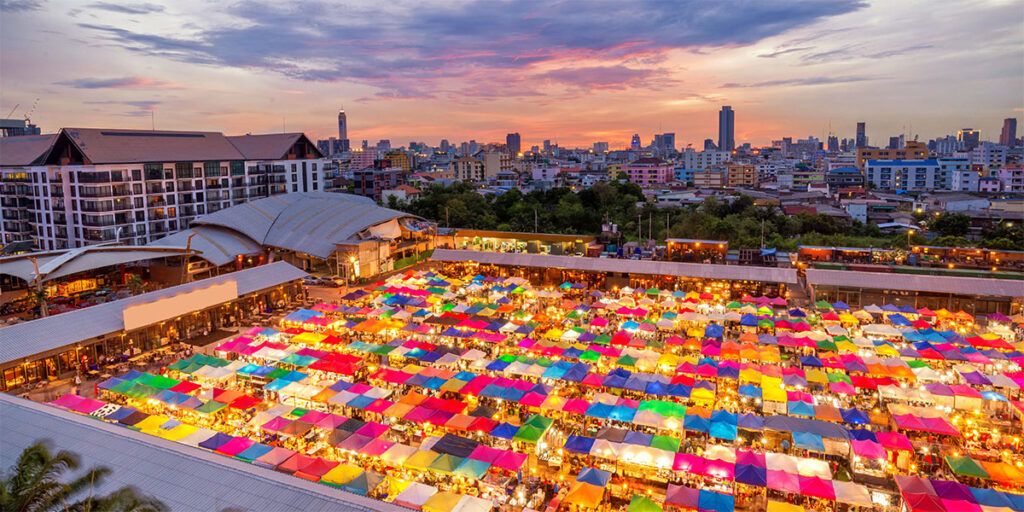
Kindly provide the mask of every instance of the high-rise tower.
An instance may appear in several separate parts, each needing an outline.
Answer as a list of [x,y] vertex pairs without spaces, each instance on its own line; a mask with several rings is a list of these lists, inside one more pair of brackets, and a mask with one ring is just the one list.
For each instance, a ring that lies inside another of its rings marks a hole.
[[867,147],[868,141],[866,134],[866,122],[858,122],[856,125],[856,130],[855,147],[859,148],[862,147]]
[[338,114],[339,144],[340,144],[342,153],[350,150],[350,144],[347,133],[348,124],[347,123],[347,117],[345,112],[342,108]]
[[734,112],[730,106],[723,106],[719,114],[719,127],[718,148],[722,151],[733,151],[735,148],[734,127]]
[[1012,148],[1015,147],[1016,143],[1017,122],[1016,118],[1005,118],[1002,129],[999,144],[1005,146]]

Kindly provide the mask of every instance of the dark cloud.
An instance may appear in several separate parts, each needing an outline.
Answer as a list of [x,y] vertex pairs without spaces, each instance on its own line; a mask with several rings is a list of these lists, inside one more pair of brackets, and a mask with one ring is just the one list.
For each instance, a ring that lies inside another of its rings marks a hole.
[[535,75],[536,79],[543,81],[590,90],[600,90],[605,89],[620,90],[651,85],[658,79],[666,79],[664,70],[650,69],[635,69],[620,65],[618,66],[600,66],[560,69]]
[[[466,4],[442,4],[423,9],[410,5],[382,8],[345,7],[341,13],[338,6],[317,2],[300,5],[242,0],[227,12],[239,19],[215,27],[196,19],[202,29],[189,31],[191,36],[167,37],[115,26],[81,24],[114,43],[143,54],[187,62],[266,70],[306,81],[351,81],[381,87],[384,99],[434,94],[432,88],[441,80],[453,77],[491,79],[510,76],[509,71],[530,72],[538,63],[559,63],[582,59],[629,62],[613,73],[634,84],[657,85],[652,77],[661,73],[657,64],[666,52],[747,45],[826,18],[858,10],[867,4],[858,0],[804,0],[796,2],[766,2],[750,0],[711,4],[698,0],[625,2],[595,1],[582,5],[576,2],[474,0]],[[546,79],[562,83],[578,77],[580,87],[599,88],[618,87],[615,81],[601,76],[593,69],[552,72]]]
[[812,49],[812,47],[796,47],[794,48],[782,49],[778,49],[772,52],[765,54],[759,54],[758,57],[763,58],[775,58],[779,56],[796,52],[800,52],[805,51]]
[[99,78],[83,78],[57,82],[55,84],[81,89],[128,88],[161,88],[176,87],[172,83],[154,80],[148,77],[132,77],[101,79]]
[[129,117],[137,117],[150,116],[153,111],[157,110],[157,106],[163,103],[162,101],[148,100],[133,100],[127,101],[107,100],[105,101],[86,101],[82,103],[93,105],[123,106],[132,107],[132,109],[127,111],[112,112],[106,108],[98,108],[97,111],[104,112]]
[[727,83],[720,86],[723,88],[750,88],[765,87],[788,86],[805,86],[824,85],[856,82],[876,80],[876,77],[856,76],[824,76],[820,77],[816,77],[776,80],[758,82],[742,84],[743,83]]
[[21,12],[38,10],[42,8],[44,2],[40,0],[0,0],[0,11],[9,12]]
[[927,49],[934,48],[934,46],[930,44],[920,44],[898,49],[889,50],[867,55],[866,56],[867,58],[880,59],[901,55]]
[[126,14],[146,14],[162,12],[166,9],[163,6],[151,3],[129,4],[118,4],[106,2],[97,2],[87,6],[91,8]]

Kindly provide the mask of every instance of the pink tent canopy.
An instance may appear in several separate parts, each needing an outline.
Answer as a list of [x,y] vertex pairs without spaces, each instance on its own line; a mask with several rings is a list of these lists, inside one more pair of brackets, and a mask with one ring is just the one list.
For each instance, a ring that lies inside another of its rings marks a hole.
[[706,459],[706,463],[703,472],[706,476],[728,480],[733,480],[735,473],[735,464],[726,461],[715,459]]
[[216,452],[233,457],[252,446],[256,442],[250,439],[242,437],[236,437],[217,448]]
[[792,493],[800,493],[800,484],[797,475],[783,471],[777,470],[767,470],[767,486],[770,488]]
[[800,493],[804,495],[828,499],[835,501],[835,492],[831,481],[816,477],[798,476]]
[[915,451],[908,437],[900,432],[877,432],[876,436],[879,442],[886,448],[892,450]]
[[830,389],[832,392],[850,395],[856,395],[857,393],[856,389],[850,384],[845,382],[840,381],[838,382],[831,382],[829,385]]
[[868,440],[859,440],[853,439],[851,442],[851,446],[855,454],[862,457],[874,459],[885,459],[887,455],[885,450],[881,444]]
[[674,457],[673,469],[677,471],[681,471],[686,473],[703,474],[706,463],[704,458],[693,454],[685,453],[676,453]]
[[497,467],[511,471],[518,471],[528,458],[528,454],[514,452],[505,450],[503,454],[498,457],[492,464]]
[[470,454],[468,458],[489,463],[493,463],[498,458],[504,454],[504,450],[498,449],[483,445],[478,445]]

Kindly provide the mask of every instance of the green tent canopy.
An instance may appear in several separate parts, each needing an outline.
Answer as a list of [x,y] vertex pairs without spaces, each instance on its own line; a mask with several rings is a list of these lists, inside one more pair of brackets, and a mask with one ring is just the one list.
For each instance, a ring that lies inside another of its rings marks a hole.
[[822,300],[818,300],[820,301],[815,302],[815,307],[821,309],[826,309],[830,310],[833,309],[832,305],[826,301]]
[[438,457],[429,465],[428,469],[444,474],[452,474],[455,469],[463,462],[463,458],[448,454],[443,454]]
[[663,509],[654,501],[650,498],[640,495],[633,495],[628,508],[628,512],[662,512]]
[[212,414],[228,406],[227,405],[216,401],[211,400],[196,408],[195,411],[202,414]]
[[975,461],[969,457],[965,456],[956,457],[952,456],[946,456],[945,459],[950,468],[955,474],[959,475],[975,477],[985,479],[991,478],[986,470]]
[[681,442],[680,440],[669,436],[660,435],[656,435],[651,439],[650,447],[674,452],[678,452]]

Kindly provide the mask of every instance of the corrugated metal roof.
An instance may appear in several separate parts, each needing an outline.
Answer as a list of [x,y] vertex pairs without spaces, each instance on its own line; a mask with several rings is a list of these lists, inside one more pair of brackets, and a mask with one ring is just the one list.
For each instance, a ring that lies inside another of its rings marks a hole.
[[66,134],[93,164],[196,161],[219,161],[244,160],[242,153],[220,132],[162,131],[80,128],[65,128],[61,131]]
[[406,213],[381,207],[369,198],[349,194],[318,192],[301,192],[273,196],[231,207],[192,220],[191,226],[209,225],[220,226],[242,233],[265,246],[277,247],[324,258],[328,257],[335,251],[335,244],[349,240],[362,231],[377,224],[401,217],[412,217]]
[[888,273],[816,269],[810,268],[806,271],[808,284],[873,289],[918,291],[964,295],[996,296],[1001,297],[1015,297],[1024,296],[1024,281],[1003,279],[995,279]]
[[480,263],[541,268],[555,268],[597,272],[625,272],[637,274],[660,275],[730,280],[746,280],[793,284],[797,283],[796,271],[791,269],[747,266],[684,263],[661,261],[546,255],[518,253],[504,253],[440,249],[436,249],[430,259],[441,261],[472,261]]
[[31,165],[44,156],[50,149],[57,134],[47,134],[49,135],[5,137],[0,138],[0,166],[6,167],[23,166]]
[[0,274],[9,274],[30,282],[35,277],[35,268],[29,257],[35,257],[44,281],[55,279],[77,273],[119,264],[187,254],[184,249],[184,244],[177,246],[169,244],[163,247],[145,247],[106,245],[96,245],[58,251],[17,255],[0,259]]
[[12,466],[23,449],[42,439],[50,440],[54,450],[68,450],[80,455],[82,467],[105,466],[112,470],[104,483],[95,490],[103,494],[124,486],[132,486],[142,493],[160,500],[172,511],[214,511],[228,509],[250,511],[281,511],[328,510],[400,512],[408,509],[246,463],[197,448],[177,443],[45,405],[0,394],[0,416],[3,420],[3,434],[0,438],[0,465],[5,468]]
[[200,256],[216,266],[224,265],[232,262],[239,255],[255,255],[262,252],[262,246],[244,234],[228,229],[211,225],[200,225],[171,235],[148,244],[148,246],[185,246],[188,242],[189,235],[196,234],[191,243],[191,249],[198,251]]
[[0,328],[0,364],[18,360],[72,345],[82,341],[123,330],[123,310],[129,306],[146,303],[230,281],[236,282],[239,296],[280,285],[304,277],[305,272],[285,262],[277,262],[260,266],[119,300]]
[[228,136],[227,139],[244,155],[247,160],[282,160],[299,138],[305,135],[301,133],[282,133],[280,134],[246,135],[238,136]]

